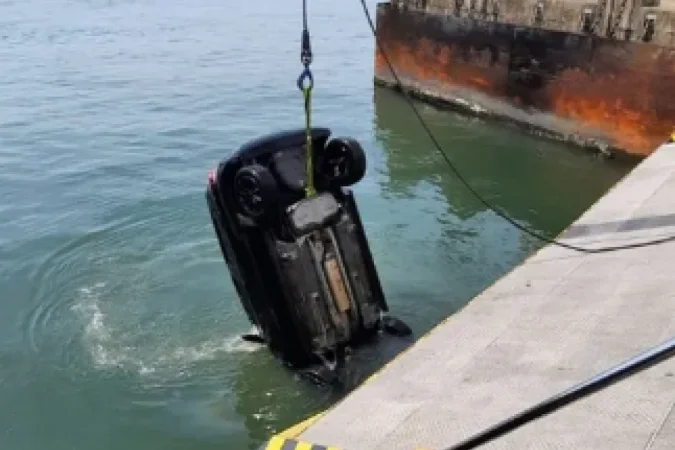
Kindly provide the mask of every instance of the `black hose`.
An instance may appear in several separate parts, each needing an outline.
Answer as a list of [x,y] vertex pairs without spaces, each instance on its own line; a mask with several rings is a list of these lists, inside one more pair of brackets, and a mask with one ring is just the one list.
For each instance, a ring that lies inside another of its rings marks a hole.
[[558,410],[567,405],[588,396],[612,385],[621,380],[651,367],[675,355],[675,337],[624,362],[536,405],[481,432],[456,445],[444,450],[471,450],[508,433],[526,424]]

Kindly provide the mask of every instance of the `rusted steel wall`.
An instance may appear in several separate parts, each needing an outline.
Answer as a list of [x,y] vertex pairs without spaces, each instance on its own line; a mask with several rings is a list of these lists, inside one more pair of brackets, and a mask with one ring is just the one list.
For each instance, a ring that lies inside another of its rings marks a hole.
[[[618,41],[594,36],[524,27],[503,23],[455,17],[445,14],[396,8],[387,3],[378,5],[377,24],[379,39],[399,76],[408,87],[429,96],[446,99],[469,98],[489,115],[501,116],[554,132],[561,137],[577,135],[627,153],[647,155],[667,138],[675,125],[675,49],[641,43]],[[379,49],[376,54],[376,78],[386,83],[393,80]]]

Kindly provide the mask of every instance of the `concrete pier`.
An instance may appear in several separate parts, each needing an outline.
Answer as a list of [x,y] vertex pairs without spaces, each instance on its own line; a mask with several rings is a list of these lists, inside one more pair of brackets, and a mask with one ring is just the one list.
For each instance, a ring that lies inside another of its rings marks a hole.
[[[444,449],[491,425],[675,335],[675,242],[607,253],[589,254],[547,245],[471,301],[462,311],[450,317],[331,410],[285,435],[304,441],[342,450],[391,450]],[[488,449],[625,450],[675,450],[675,360],[670,360],[526,426],[482,448]],[[675,235],[675,144],[666,144],[648,157],[564,232],[559,240],[578,246],[596,248],[634,243]]]

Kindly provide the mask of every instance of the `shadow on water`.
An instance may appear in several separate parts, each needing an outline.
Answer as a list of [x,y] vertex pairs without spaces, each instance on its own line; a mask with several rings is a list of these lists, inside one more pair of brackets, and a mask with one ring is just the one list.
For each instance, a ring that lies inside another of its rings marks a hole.
[[239,361],[232,389],[236,398],[235,411],[241,417],[249,438],[248,449],[254,449],[272,435],[292,425],[300,420],[328,407],[340,398],[340,393],[327,389],[320,389],[298,380],[296,376],[284,367],[265,350],[265,356],[251,355]]
[[233,381],[233,389],[236,394],[235,411],[242,417],[249,436],[249,449],[254,449],[271,436],[317,413],[325,410],[339,401],[356,388],[368,377],[411,343],[411,341],[398,339],[384,335],[356,351],[347,372],[343,376],[341,385],[332,386],[317,386],[301,378],[298,374],[287,369],[264,349],[260,348],[262,353],[245,355],[239,359]]

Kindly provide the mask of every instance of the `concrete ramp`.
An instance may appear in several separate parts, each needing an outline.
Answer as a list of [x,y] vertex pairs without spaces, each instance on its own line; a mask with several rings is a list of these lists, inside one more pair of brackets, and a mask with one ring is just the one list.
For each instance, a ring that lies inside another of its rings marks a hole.
[[[348,450],[387,450],[442,449],[579,382],[675,335],[675,241],[663,244],[608,253],[585,254],[550,245],[536,253],[423,338],[374,377],[299,434],[298,439]],[[524,450],[675,450],[675,360],[670,360],[524,427],[482,448]],[[675,235],[675,145],[669,144],[658,149],[576,221],[560,238],[567,243],[592,248],[629,244]]]

